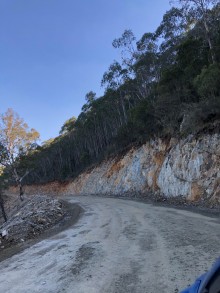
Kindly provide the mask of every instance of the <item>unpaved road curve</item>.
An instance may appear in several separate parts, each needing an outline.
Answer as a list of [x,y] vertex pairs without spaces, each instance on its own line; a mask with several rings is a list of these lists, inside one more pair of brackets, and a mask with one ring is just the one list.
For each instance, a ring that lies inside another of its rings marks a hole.
[[177,292],[192,282],[201,273],[206,270],[220,253],[220,224],[219,219],[186,211],[118,199],[91,197],[69,197],[68,201],[77,202],[86,210],[75,226],[52,237],[38,243],[19,254],[0,263],[0,292],[23,293],[57,293],[61,292],[78,293],[169,293]]

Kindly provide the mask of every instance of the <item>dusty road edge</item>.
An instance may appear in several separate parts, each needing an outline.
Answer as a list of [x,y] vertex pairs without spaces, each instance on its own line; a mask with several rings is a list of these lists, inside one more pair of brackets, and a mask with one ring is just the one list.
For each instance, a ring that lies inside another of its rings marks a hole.
[[[27,241],[18,245],[0,251],[0,262],[13,256],[14,255],[19,253],[37,243],[43,240],[51,237],[67,229],[76,224],[80,217],[83,215],[84,211],[80,205],[76,203],[71,203],[68,201],[64,200],[59,196],[55,198],[57,198],[64,204],[66,209],[66,213],[63,219],[40,235],[33,239]],[[153,206],[157,206],[169,208],[175,208],[175,209],[188,211],[194,213],[196,213],[213,218],[219,218],[220,212],[220,208],[211,208],[198,205],[191,203],[184,204],[177,201],[171,201],[168,199],[165,201],[161,200],[154,200],[148,197],[133,197],[127,196],[91,195],[94,197],[101,198],[109,198],[140,202],[144,204],[152,204]],[[69,195],[67,197],[74,197],[73,195]],[[89,195],[80,195],[83,196],[91,196]]]

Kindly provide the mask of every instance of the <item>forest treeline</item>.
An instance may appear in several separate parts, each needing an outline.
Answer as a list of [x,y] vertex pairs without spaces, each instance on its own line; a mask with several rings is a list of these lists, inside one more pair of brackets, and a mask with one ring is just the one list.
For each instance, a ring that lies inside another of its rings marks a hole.
[[180,6],[172,8],[166,12],[159,27],[153,32],[146,32],[139,41],[137,40],[131,30],[125,30],[121,37],[114,40],[112,44],[114,48],[120,52],[120,60],[112,63],[104,74],[101,83],[105,90],[104,96],[99,97],[92,91],[86,94],[86,101],[81,113],[77,119],[73,117],[66,121],[62,127],[59,136],[46,142],[33,150],[21,160],[19,169],[26,168],[28,164],[32,170],[25,178],[25,182],[30,184],[46,182],[56,180],[64,180],[74,177],[87,167],[110,155],[120,152],[132,144],[140,144],[154,137],[182,137],[199,131],[211,123],[215,123],[220,120],[220,1],[196,0],[189,1],[179,0]]

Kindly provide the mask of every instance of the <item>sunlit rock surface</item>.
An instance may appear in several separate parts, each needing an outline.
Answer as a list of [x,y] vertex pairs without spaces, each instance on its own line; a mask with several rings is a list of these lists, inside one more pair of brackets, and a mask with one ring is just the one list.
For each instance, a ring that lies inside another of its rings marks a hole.
[[150,141],[138,148],[132,149],[123,156],[105,161],[89,171],[83,173],[73,181],[65,184],[61,184],[56,182],[39,186],[30,186],[26,187],[26,193],[32,193],[37,187],[38,193],[57,194],[102,194],[121,195],[128,192],[138,192],[155,191],[168,197],[183,196],[190,200],[196,200],[201,198],[220,201],[220,134],[214,134],[212,135],[204,135],[197,138],[190,136],[185,139],[178,141],[174,139],[168,140],[162,140],[158,139]]
[[137,149],[130,150],[123,158],[111,160],[103,163],[89,172],[81,175],[72,183],[68,186],[69,191],[73,190],[77,193],[85,194],[90,193],[98,194],[102,193],[117,194],[134,191],[143,192],[148,190],[157,191],[169,197],[174,196],[184,196],[191,200],[195,200],[201,197],[212,198],[217,198],[220,194],[219,186],[220,180],[220,143],[220,135],[207,135],[197,139],[192,136],[180,141],[172,140],[168,141],[156,140],[148,143]]

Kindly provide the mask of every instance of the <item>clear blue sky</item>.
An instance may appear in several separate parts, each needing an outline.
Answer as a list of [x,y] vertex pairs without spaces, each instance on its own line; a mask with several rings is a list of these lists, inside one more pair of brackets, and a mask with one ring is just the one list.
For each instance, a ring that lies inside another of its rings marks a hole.
[[168,0],[46,0],[0,0],[0,113],[5,112],[9,107],[14,109],[29,125],[39,131],[43,141],[56,136],[65,120],[73,116],[78,116],[85,101],[85,94],[91,90],[95,91],[99,97],[103,91],[100,87],[100,82],[103,74],[114,59],[119,59],[119,54],[111,45],[113,38],[120,37],[125,29],[132,29],[138,40],[146,32],[153,31],[159,24],[164,13],[170,8]]

